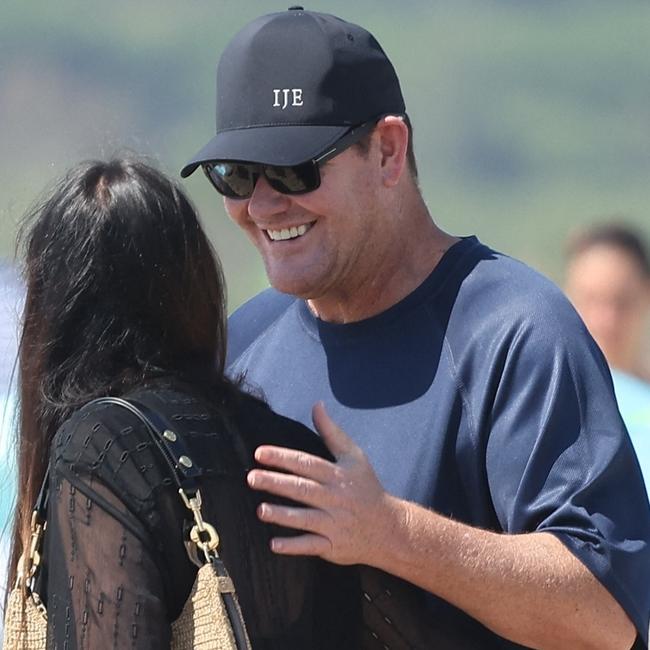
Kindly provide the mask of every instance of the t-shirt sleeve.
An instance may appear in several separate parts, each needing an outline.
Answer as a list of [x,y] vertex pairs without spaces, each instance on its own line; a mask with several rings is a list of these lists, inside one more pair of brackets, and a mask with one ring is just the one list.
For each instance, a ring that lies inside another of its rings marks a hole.
[[554,534],[588,567],[624,608],[647,645],[650,611],[650,509],[637,459],[617,408],[609,372],[601,354],[569,306],[555,305],[551,316],[535,313],[509,333],[501,355],[498,379],[492,381],[492,407],[489,414],[486,468],[491,497],[498,520],[505,532],[543,531]]

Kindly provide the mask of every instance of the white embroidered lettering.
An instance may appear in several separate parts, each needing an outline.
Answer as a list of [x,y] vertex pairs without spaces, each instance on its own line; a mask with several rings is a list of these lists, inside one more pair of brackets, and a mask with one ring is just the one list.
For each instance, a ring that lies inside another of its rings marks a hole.
[[[297,88],[289,89],[288,87],[283,89],[273,89],[274,99],[273,107],[280,107],[282,111],[288,107],[286,106],[303,106],[303,89]],[[281,99],[281,94],[282,96],[282,102]]]

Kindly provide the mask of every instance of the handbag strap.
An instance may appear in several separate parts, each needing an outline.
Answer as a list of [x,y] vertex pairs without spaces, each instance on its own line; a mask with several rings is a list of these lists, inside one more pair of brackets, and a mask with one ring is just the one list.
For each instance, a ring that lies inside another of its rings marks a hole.
[[118,397],[103,397],[90,401],[87,406],[105,404],[112,404],[120,406],[128,410],[144,424],[151,437],[152,441],[158,449],[165,460],[171,472],[172,477],[178,489],[182,489],[188,494],[194,494],[198,489],[198,481],[204,474],[203,470],[192,456],[183,437],[177,433],[174,426],[162,414],[137,400]]
[[[141,402],[136,400],[117,397],[101,397],[88,402],[85,409],[93,405],[110,404],[117,405],[128,410],[143,423],[154,444],[158,449],[170,470],[171,475],[178,489],[183,489],[185,493],[193,496],[198,489],[198,480],[203,474],[203,470],[191,456],[184,440],[164,416]],[[39,520],[44,522],[46,518],[49,496],[49,481],[50,469],[48,464],[33,510]]]
[[[183,437],[164,415],[140,401],[118,397],[101,397],[92,401],[87,405],[112,404],[126,408],[143,423],[153,442],[168,466],[180,496],[186,508],[191,511],[194,522],[189,531],[189,541],[185,544],[191,561],[199,567],[208,562],[215,562],[219,574],[227,575],[218,555],[219,537],[215,528],[203,520],[201,509],[202,499],[199,487],[199,480],[205,472],[192,456]],[[199,558],[196,552],[197,549],[203,552],[204,562]]]
[[[189,541],[185,544],[191,561],[199,567],[206,562],[214,562],[219,574],[227,575],[217,553],[219,539],[216,529],[210,524],[204,521],[201,513],[202,499],[198,482],[205,472],[192,456],[183,437],[163,414],[136,400],[117,397],[102,397],[94,400],[88,404],[112,404],[120,406],[130,411],[144,424],[153,442],[168,465],[180,496],[186,508],[192,512],[194,523],[189,532]],[[202,551],[205,561],[200,560],[195,549]]]
[[[87,403],[84,408],[94,405],[111,404],[124,408],[137,417],[144,425],[152,440],[168,467],[173,480],[185,506],[192,512],[195,524],[190,531],[190,541],[204,553],[205,561],[211,561],[218,557],[216,551],[219,541],[216,529],[202,520],[201,509],[202,502],[198,482],[205,472],[190,454],[187,444],[183,438],[163,415],[140,401],[111,396],[97,398]],[[41,542],[46,524],[49,493],[50,468],[48,464],[32,513],[31,524],[32,533],[28,555],[28,563],[24,576],[28,581],[33,578],[40,563],[40,552]],[[192,547],[188,544],[188,553],[192,561],[200,567],[204,564],[193,551]]]

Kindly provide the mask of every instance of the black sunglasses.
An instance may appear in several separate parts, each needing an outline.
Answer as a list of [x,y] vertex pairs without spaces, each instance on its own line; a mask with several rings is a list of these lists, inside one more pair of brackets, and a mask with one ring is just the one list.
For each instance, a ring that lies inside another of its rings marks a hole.
[[252,194],[256,183],[260,175],[264,175],[270,186],[277,191],[284,194],[295,195],[306,193],[316,190],[320,185],[321,180],[319,166],[342,152],[356,143],[374,128],[377,123],[376,119],[352,128],[324,153],[316,158],[300,164],[291,166],[281,166],[233,161],[209,161],[202,164],[203,171],[218,192],[227,197],[237,199],[249,198]]

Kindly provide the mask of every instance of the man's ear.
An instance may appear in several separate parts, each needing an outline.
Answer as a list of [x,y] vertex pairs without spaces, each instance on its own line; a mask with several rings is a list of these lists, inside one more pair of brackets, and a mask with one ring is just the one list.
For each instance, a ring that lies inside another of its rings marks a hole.
[[390,115],[381,119],[377,124],[374,135],[378,140],[384,186],[393,188],[399,181],[407,166],[407,152],[409,136],[408,128],[403,118],[399,116]]

